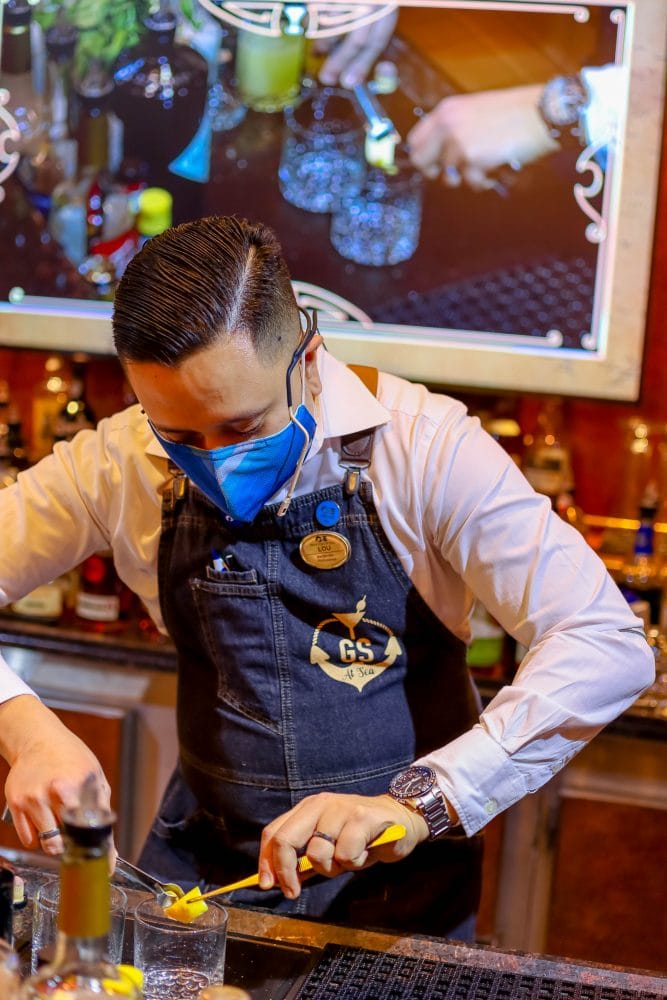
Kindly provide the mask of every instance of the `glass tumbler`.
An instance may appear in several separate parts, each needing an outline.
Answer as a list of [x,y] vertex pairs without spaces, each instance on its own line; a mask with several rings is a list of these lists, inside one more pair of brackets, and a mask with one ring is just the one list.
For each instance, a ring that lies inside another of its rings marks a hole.
[[134,931],[134,963],[144,974],[144,1000],[194,1000],[205,986],[223,984],[224,976],[227,923],[227,911],[215,903],[209,902],[208,909],[191,923],[186,924],[168,917],[154,898],[142,901],[136,908]]
[[358,193],[361,189],[365,172],[364,147],[364,130],[349,93],[333,88],[319,88],[297,107],[286,109],[282,149],[278,174],[280,190],[285,200],[298,207],[314,213],[326,213],[337,209],[345,197]]
[[299,34],[265,35],[246,30],[239,30],[236,45],[236,76],[239,93],[244,104],[255,111],[266,112],[276,112],[293,103],[300,91],[305,53],[305,37]]
[[407,260],[415,253],[419,240],[422,211],[422,180],[419,172],[403,164],[393,173],[377,167],[369,168],[362,189],[357,192],[348,192],[332,216],[330,234],[331,243],[340,255],[359,264],[374,266],[394,265]]
[[[56,876],[43,883],[35,895],[33,909],[33,930],[31,952],[31,972],[35,973],[40,963],[40,954],[52,949],[57,937],[57,923],[60,894],[60,879]],[[111,885],[110,890],[110,930],[108,940],[108,958],[115,964],[122,962],[125,919],[127,907],[127,898],[125,893],[120,887]]]

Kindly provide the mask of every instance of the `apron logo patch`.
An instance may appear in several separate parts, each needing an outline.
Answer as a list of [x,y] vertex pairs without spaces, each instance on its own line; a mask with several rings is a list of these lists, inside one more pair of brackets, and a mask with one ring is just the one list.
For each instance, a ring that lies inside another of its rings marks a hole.
[[[345,612],[333,612],[318,624],[313,634],[310,655],[310,662],[321,669],[331,680],[351,685],[361,692],[363,687],[394,664],[398,657],[403,656],[403,650],[393,631],[381,622],[365,617],[366,599],[365,595],[357,602],[355,611]],[[382,642],[363,634],[363,632],[382,633]]]

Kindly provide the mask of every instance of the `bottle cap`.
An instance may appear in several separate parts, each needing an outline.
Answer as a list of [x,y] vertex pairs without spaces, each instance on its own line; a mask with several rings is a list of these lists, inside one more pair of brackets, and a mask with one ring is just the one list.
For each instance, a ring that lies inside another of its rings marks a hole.
[[7,0],[4,6],[4,19],[7,27],[20,27],[29,24],[32,16],[32,9],[28,0]]
[[172,208],[173,200],[170,192],[161,188],[153,187],[144,189],[139,196],[139,210],[137,218],[137,228],[140,234],[149,237],[156,236],[172,225]]
[[57,62],[62,62],[68,60],[73,54],[76,44],[78,36],[78,31],[75,26],[63,21],[59,21],[48,29],[45,34],[45,43],[47,52],[50,58]]
[[376,94],[390,94],[395,92],[398,87],[398,71],[395,63],[388,60],[382,60],[377,63],[375,67],[373,80],[374,88]]

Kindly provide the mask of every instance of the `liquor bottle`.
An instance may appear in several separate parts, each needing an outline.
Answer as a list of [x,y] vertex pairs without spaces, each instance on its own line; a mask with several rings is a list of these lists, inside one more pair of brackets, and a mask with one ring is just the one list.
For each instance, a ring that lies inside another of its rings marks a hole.
[[175,42],[177,20],[166,0],[162,0],[158,10],[144,20],[145,33],[140,45],[121,56],[114,72],[113,110],[124,125],[124,156],[139,166],[140,172],[151,185],[162,187],[184,198],[184,204],[178,209],[188,217],[188,213],[199,207],[201,185],[175,176],[169,165],[189,147],[198,130],[206,112],[208,87],[208,67],[205,59],[192,48]]
[[30,449],[32,461],[35,462],[51,452],[54,441],[54,430],[56,417],[67,400],[69,385],[63,358],[53,354],[45,360],[43,377],[34,389],[32,404],[32,432]]
[[72,118],[78,145],[78,170],[80,175],[89,173],[92,177],[109,168],[110,128],[109,114],[114,86],[113,79],[99,60],[91,60],[82,78],[74,84]]
[[116,573],[112,551],[104,550],[90,556],[81,564],[79,574],[79,587],[75,602],[75,614],[78,620],[77,624],[84,629],[97,632],[109,632],[122,630],[127,627],[130,616],[133,599],[132,592],[125,586]]
[[87,355],[75,354],[71,360],[71,369],[72,375],[69,389],[66,400],[56,416],[54,423],[54,442],[63,441],[70,441],[80,430],[93,429],[96,425],[96,417],[87,399],[85,387],[85,379],[88,360]]
[[562,402],[559,398],[551,398],[546,401],[537,416],[537,430],[534,436],[528,435],[525,441],[526,447],[522,467],[524,475],[536,491],[549,497],[554,508],[559,494],[574,491],[574,479],[570,449],[564,437]]
[[45,101],[48,117],[48,129],[50,138],[55,141],[67,140],[71,137],[73,66],[73,57],[78,35],[77,29],[70,23],[63,19],[59,19],[46,31],[45,40],[47,59],[47,68]]
[[58,913],[58,934],[53,961],[43,966],[24,982],[20,995],[22,1000],[36,1000],[43,997],[65,996],[70,1000],[83,1000],[92,997],[120,995],[138,1000],[143,996],[135,983],[107,959],[107,941],[110,928],[110,897],[108,855],[115,814],[99,805],[96,782],[84,782],[78,807],[62,813],[64,850],[60,867],[60,895]]
[[19,961],[13,947],[14,881],[15,881],[14,870],[9,862],[0,856],[0,996],[5,1000],[13,1000],[17,997],[20,982],[19,975]]
[[42,98],[34,85],[32,66],[31,33],[32,8],[28,0],[8,0],[3,5],[1,57],[0,64],[0,86],[10,91],[7,110],[15,120],[20,136],[15,147],[20,154],[30,156],[38,153],[47,131],[47,125]]
[[22,423],[20,415],[16,409],[10,408],[8,419],[8,439],[9,459],[11,468],[15,470],[16,475],[27,468],[30,464],[24,438]]
[[659,559],[654,550],[654,525],[659,503],[659,499],[654,483],[649,483],[642,499],[639,512],[640,524],[636,534],[631,558],[624,563],[616,579],[623,594],[631,604],[635,601],[646,601],[649,606],[650,624],[656,626],[660,625],[663,594],[662,568]]
[[32,155],[23,155],[18,174],[32,204],[48,219],[53,205],[54,193],[64,185],[72,185],[77,167],[77,143],[70,135],[68,118],[69,112],[69,86],[72,57],[77,35],[76,29],[66,24],[59,22],[47,31],[45,44],[47,57],[46,86],[43,103],[46,127],[37,152]]

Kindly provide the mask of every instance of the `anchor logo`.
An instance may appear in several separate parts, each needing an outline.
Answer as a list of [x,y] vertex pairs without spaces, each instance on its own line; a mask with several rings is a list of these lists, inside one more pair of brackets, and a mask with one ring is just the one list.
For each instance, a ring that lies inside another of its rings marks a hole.
[[[381,622],[365,617],[366,599],[365,594],[357,603],[354,612],[335,612],[318,624],[313,634],[310,655],[310,662],[321,669],[326,675],[335,681],[352,685],[360,692],[366,684],[379,676],[403,654],[401,644],[391,629]],[[383,658],[378,660],[370,638],[358,634],[359,626],[364,624],[380,629],[387,637],[382,654]],[[332,662],[332,657],[320,644],[323,633],[338,638],[338,663]],[[336,635],[336,625],[342,625],[347,634]]]

